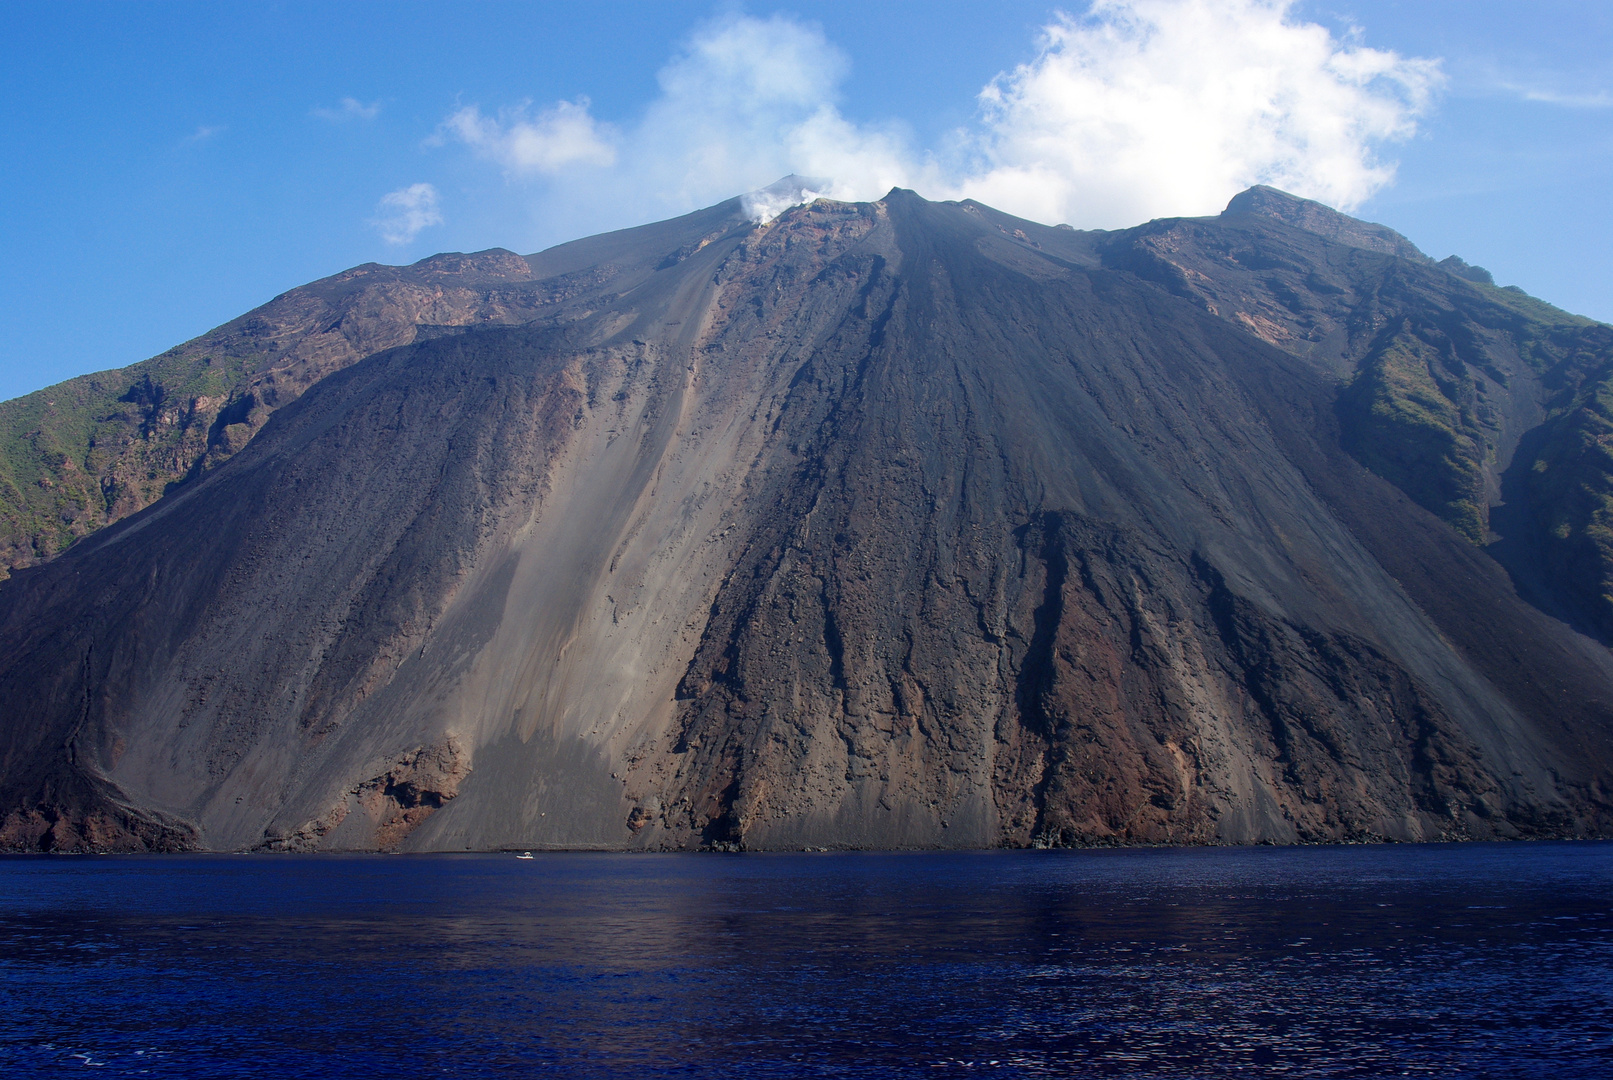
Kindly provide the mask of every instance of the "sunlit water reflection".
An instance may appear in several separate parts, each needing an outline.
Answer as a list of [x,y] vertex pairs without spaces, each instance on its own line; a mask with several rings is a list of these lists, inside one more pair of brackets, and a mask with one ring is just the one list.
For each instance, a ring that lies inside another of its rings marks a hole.
[[1613,1076],[1613,843],[942,854],[594,855],[378,857],[77,857],[0,859],[0,1076],[55,1076],[97,1066],[100,1076],[327,1076],[335,1074],[765,1077],[902,1076]]

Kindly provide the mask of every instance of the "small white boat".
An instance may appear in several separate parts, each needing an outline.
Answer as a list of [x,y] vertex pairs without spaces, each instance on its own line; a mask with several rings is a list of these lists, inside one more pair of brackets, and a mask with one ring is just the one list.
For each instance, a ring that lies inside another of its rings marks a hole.
[[529,860],[533,858],[533,854],[528,850],[517,855],[516,858],[525,860]]

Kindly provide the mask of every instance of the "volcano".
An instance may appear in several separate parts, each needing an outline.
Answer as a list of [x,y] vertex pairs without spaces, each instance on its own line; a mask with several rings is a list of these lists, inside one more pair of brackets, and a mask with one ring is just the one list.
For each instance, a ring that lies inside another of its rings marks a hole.
[[[0,837],[10,850],[349,850],[906,848],[1414,840],[1606,835],[1613,831],[1613,454],[1613,329],[1556,310],[1455,259],[1435,264],[1398,233],[1259,187],[1211,218],[1162,220],[1121,232],[1080,232],[896,189],[877,203],[802,202],[761,223],[746,199],[524,257],[500,251],[357,269],[311,285],[105,384],[103,422],[125,433],[98,458],[51,457],[52,477],[80,476],[97,524],[58,553],[28,539],[30,486],[3,488],[14,572],[0,587]],[[37,445],[55,413],[26,413]],[[212,371],[218,392],[184,390]]]

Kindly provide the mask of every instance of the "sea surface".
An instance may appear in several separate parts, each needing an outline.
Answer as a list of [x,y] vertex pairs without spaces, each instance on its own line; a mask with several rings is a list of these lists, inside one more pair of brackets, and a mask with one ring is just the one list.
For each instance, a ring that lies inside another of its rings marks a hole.
[[1613,843],[1537,843],[1358,847],[878,854],[330,856],[11,857],[0,859],[0,1076],[203,1077],[453,1076],[658,1077],[1613,1077]]

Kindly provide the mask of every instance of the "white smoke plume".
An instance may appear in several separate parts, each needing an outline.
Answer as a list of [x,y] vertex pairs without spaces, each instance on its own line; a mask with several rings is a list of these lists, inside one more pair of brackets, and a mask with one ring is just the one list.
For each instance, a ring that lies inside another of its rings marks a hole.
[[826,195],[832,188],[832,182],[821,178],[800,177],[792,174],[766,187],[746,193],[741,199],[741,208],[746,217],[759,223],[771,221],[786,209],[811,202]]
[[[977,122],[956,134],[943,153],[921,152],[899,124],[871,125],[849,121],[835,105],[848,61],[816,28],[786,17],[733,16],[703,26],[659,74],[660,95],[634,124],[611,129],[590,116],[586,99],[559,103],[533,120],[522,110],[495,118],[467,106],[445,120],[439,138],[457,141],[501,165],[511,178],[537,177],[554,223],[605,228],[692,209],[792,174],[828,178],[801,184],[814,196],[872,200],[901,185],[934,199],[971,197],[1024,217],[1085,227],[1124,227],[1152,217],[1216,213],[1236,191],[1263,182],[1349,210],[1393,179],[1394,164],[1379,156],[1384,146],[1412,136],[1442,83],[1438,62],[1366,47],[1294,17],[1290,0],[1094,0],[1082,16],[1060,15],[1042,31],[1033,59],[996,77],[979,93]],[[782,209],[780,193],[752,196],[752,215],[765,219]]]
[[574,101],[562,101],[534,118],[527,117],[527,103],[496,119],[484,116],[475,105],[461,108],[444,121],[436,141],[452,136],[515,175],[554,174],[569,166],[609,166],[615,162],[615,151],[611,143],[612,133],[589,114],[589,100],[585,96]]

